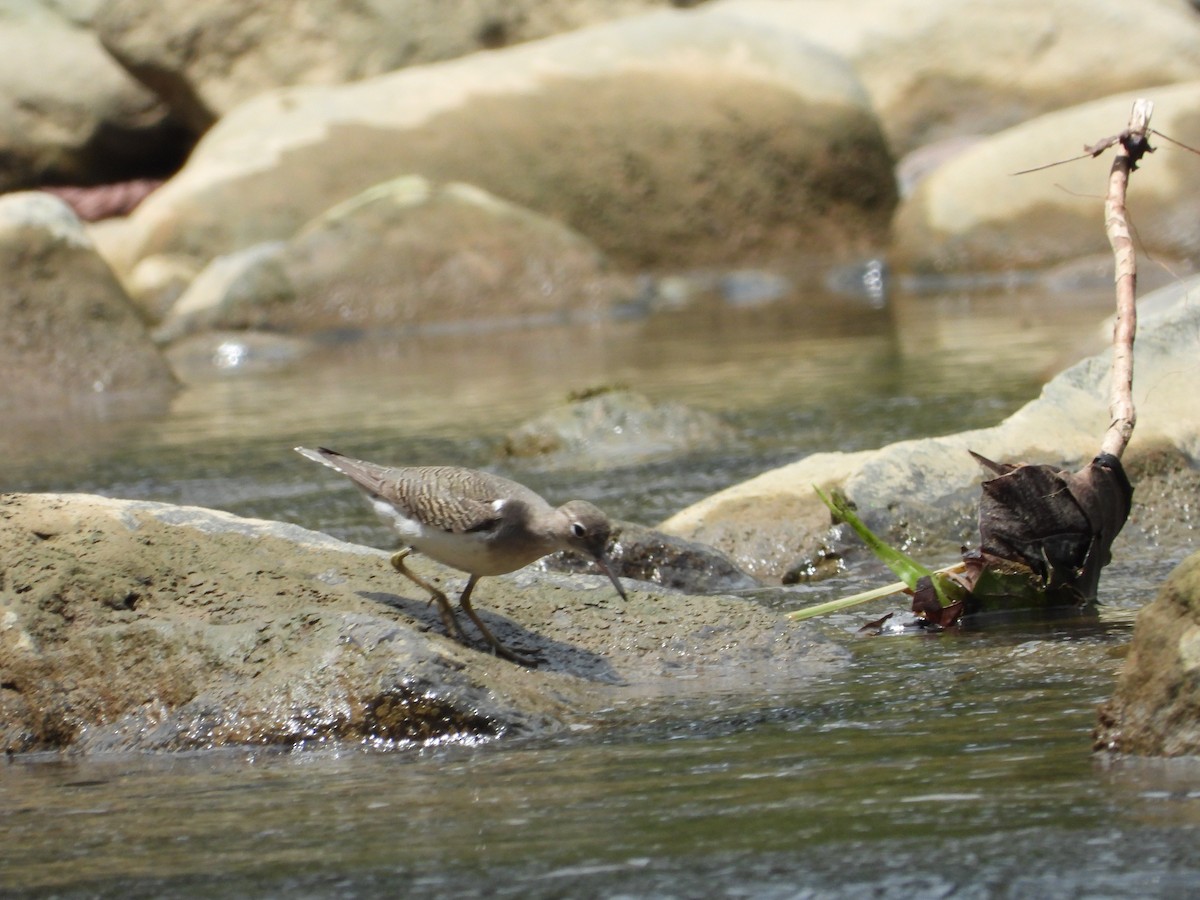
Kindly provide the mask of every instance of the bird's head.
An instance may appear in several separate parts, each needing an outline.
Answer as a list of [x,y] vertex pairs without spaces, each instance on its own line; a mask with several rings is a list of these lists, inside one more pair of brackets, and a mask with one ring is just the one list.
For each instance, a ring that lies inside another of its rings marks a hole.
[[627,599],[625,592],[611,567],[607,554],[607,547],[612,531],[612,526],[607,516],[593,504],[582,500],[573,500],[558,508],[568,521],[568,530],[566,538],[566,548],[583,554],[595,560],[612,582],[622,599]]

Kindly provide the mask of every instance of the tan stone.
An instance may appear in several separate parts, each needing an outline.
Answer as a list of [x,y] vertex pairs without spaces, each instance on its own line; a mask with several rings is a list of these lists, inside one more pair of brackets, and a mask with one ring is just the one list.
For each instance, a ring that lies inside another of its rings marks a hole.
[[864,92],[849,68],[828,53],[758,26],[735,26],[691,11],[648,15],[437,65],[409,69],[339,87],[295,88],[266,94],[231,111],[206,137],[181,172],[131,215],[131,259],[168,251],[206,259],[265,241],[290,238],[305,221],[374,185],[413,173],[435,182],[463,181],[567,225],[593,242],[619,266],[751,263],[757,258],[858,251],[881,242],[896,198],[891,162]]
[[351,4],[328,0],[255,0],[207,0],[202,4],[183,0],[111,0],[102,6],[95,25],[107,49],[171,104],[176,114],[199,134],[239,103],[270,89],[298,84],[336,84],[381,74],[401,67],[425,64],[522,42],[666,5],[666,0],[478,0],[448,8],[444,0],[380,0]]
[[591,243],[560,224],[464,184],[437,185],[413,175],[377,185],[325,212],[301,228],[290,241],[264,243],[213,260],[172,307],[158,335],[169,341],[206,328],[231,329],[264,328],[298,334],[337,331],[385,333],[458,327],[492,329],[603,318],[635,292],[633,283],[610,272],[606,260]]
[[[1200,145],[1200,81],[1113,96],[1037,118],[979,142],[926,177],[896,212],[891,257],[899,266],[920,271],[970,271],[1045,267],[1078,257],[1109,250],[1104,230],[1104,201],[1113,152],[1026,174],[1012,173],[1081,155],[1083,146],[1120,132],[1127,124],[1134,99],[1143,95],[1156,103],[1151,127],[1191,146]],[[1200,183],[1195,176],[1195,156],[1154,136],[1150,143],[1162,149],[1145,159],[1130,181],[1127,198],[1140,250],[1157,259],[1190,259],[1200,254],[1200,232],[1195,211],[1200,199]]]
[[857,0],[853,4],[838,0],[719,0],[708,7],[713,15],[767,23],[837,52],[850,61],[866,85],[896,155],[945,138],[994,133],[1044,113],[1114,94],[1200,78],[1200,19],[1187,4],[1173,0],[1147,0],[1135,6],[1115,0],[994,0],[983,5],[973,0]]
[[170,139],[167,109],[154,94],[133,79],[104,52],[94,34],[81,23],[61,16],[53,3],[9,3],[0,18],[0,153],[5,163],[0,169],[0,192],[31,187],[49,180],[63,182],[111,179],[151,160]]

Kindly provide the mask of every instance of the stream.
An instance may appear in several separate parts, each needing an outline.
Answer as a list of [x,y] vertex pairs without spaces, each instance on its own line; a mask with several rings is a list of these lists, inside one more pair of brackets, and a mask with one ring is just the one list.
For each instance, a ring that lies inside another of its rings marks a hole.
[[[352,746],[84,758],[66,754],[13,755],[0,765],[0,895],[65,897],[635,897],[874,898],[1187,897],[1200,896],[1200,760],[1111,761],[1090,752],[1096,705],[1110,696],[1140,607],[1191,547],[1138,548],[1122,555],[1104,574],[1099,616],[918,635],[858,637],[858,625],[900,605],[889,600],[811,623],[849,649],[850,665],[802,684],[765,685],[680,701],[633,697],[568,733],[385,752]],[[594,501],[615,517],[651,524],[718,489],[815,451],[856,449],[994,424],[1036,395],[1045,379],[1083,354],[1100,351],[1107,296],[1047,295],[1025,289],[898,296],[882,309],[842,296],[807,305],[710,306],[591,325],[432,334],[362,347],[332,343],[288,365],[210,374],[186,386],[165,409],[31,417],[5,429],[6,491],[75,491],[214,507],[242,515],[290,521],[360,543],[389,547],[392,539],[353,490],[313,492],[314,468],[290,448],[317,443],[390,465],[444,463],[484,467],[516,477],[556,502],[573,496]],[[739,437],[722,448],[600,470],[501,461],[496,450],[507,431],[564,399],[567,391],[615,385],[718,412]],[[757,600],[786,610],[870,586],[849,571],[831,581],[767,591]]]

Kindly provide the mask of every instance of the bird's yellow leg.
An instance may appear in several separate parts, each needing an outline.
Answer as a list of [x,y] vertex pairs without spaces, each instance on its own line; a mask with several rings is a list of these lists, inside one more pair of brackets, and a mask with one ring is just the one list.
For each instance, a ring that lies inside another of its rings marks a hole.
[[524,666],[537,666],[537,661],[531,658],[523,656],[505,647],[492,633],[486,626],[474,610],[470,602],[470,595],[478,579],[477,575],[471,575],[459,599],[460,604],[482,635],[492,648],[495,655]]
[[444,592],[418,576],[405,566],[404,559],[411,553],[411,548],[402,548],[391,557],[391,564],[396,571],[430,593],[430,602],[437,601],[442,620],[447,632],[458,639],[463,640],[465,636],[459,624],[449,600]]

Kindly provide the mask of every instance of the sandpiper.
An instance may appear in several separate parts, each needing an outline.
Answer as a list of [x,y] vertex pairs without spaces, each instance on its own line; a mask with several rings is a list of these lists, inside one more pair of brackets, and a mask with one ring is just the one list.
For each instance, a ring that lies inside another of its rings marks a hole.
[[532,661],[504,647],[478,617],[469,598],[479,577],[513,572],[559,549],[580,552],[596,560],[624,600],[627,596],[611,567],[605,553],[612,526],[603,512],[587,501],[575,500],[555,508],[531,489],[511,480],[474,469],[445,466],[394,468],[354,459],[329,449],[296,447],[297,452],[345,475],[366,494],[379,517],[395,531],[405,546],[391,557],[392,567],[428,592],[438,602],[442,620],[450,633],[462,640],[463,633],[446,594],[408,570],[403,561],[413,549],[449,566],[470,574],[458,602],[497,655],[528,666]]

